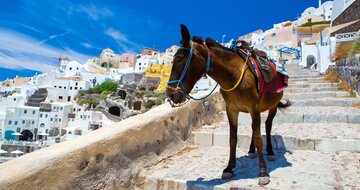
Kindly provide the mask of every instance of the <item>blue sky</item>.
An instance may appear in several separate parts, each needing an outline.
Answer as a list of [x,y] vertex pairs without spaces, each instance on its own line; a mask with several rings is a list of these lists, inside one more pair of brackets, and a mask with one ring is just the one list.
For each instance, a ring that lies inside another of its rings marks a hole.
[[317,0],[254,0],[250,1],[234,0],[211,1],[207,0],[189,0],[174,1],[162,0],[152,1],[134,0],[130,1],[120,0],[115,1],[105,0],[84,1],[78,0],[45,0],[12,0],[2,4],[0,8],[0,81],[19,75],[30,76],[37,71],[44,72],[57,67],[57,56],[67,56],[82,63],[88,58],[99,55],[102,49],[109,47],[117,53],[138,53],[143,47],[152,47],[164,51],[167,47],[179,43],[180,37],[179,25],[183,23],[187,25],[192,35],[204,37],[210,37],[217,40],[221,40],[221,35],[226,34],[225,41],[259,29],[265,30],[271,28],[273,24],[288,20],[295,20],[307,7],[319,5]]

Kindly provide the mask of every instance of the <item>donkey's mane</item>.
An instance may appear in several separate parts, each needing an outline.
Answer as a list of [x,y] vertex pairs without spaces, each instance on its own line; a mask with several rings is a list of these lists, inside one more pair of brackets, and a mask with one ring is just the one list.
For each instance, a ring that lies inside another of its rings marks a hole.
[[212,47],[218,48],[224,50],[231,52],[234,52],[232,49],[225,47],[220,44],[214,40],[210,38],[207,38],[206,40],[206,44],[209,48]]

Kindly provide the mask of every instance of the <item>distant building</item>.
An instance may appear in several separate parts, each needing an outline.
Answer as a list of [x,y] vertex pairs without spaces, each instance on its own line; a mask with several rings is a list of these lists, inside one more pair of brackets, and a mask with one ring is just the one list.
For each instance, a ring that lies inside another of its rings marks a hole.
[[246,41],[251,44],[251,45],[255,47],[259,47],[263,45],[264,37],[264,33],[262,29],[258,29],[260,30],[257,30],[253,32],[249,33],[239,37],[238,40],[242,40]]
[[291,47],[299,47],[300,45],[300,40],[298,35],[295,29],[295,27],[293,23],[289,21],[287,21],[282,23],[276,24],[274,24],[274,28],[269,30],[265,31],[264,40],[264,46],[267,47],[272,47],[281,45]]
[[159,50],[152,48],[145,48],[138,54],[143,55],[147,55],[152,56],[157,54],[160,53]]

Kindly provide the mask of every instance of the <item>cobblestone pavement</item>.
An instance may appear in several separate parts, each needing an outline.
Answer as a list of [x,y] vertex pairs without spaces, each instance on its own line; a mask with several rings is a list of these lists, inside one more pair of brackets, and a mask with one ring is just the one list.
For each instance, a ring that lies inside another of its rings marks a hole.
[[[193,145],[179,153],[147,169],[141,175],[145,178],[144,189],[233,189],[356,189],[360,189],[360,109],[354,105],[360,102],[360,97],[350,97],[350,93],[337,90],[337,84],[328,82],[316,72],[302,69],[295,65],[288,65],[287,69],[290,76],[289,87],[285,92],[284,96],[294,102],[293,106],[283,113],[279,111],[274,120],[272,134],[272,144],[276,153],[277,160],[272,162],[267,161],[270,178],[270,183],[263,187],[258,186],[258,159],[250,159],[247,155],[251,137],[251,119],[248,114],[240,113],[239,118],[237,160],[237,166],[234,171],[235,175],[233,179],[228,181],[220,179],[222,171],[227,165],[229,151],[228,123],[225,112],[223,121],[204,126],[193,130],[192,137]],[[268,113],[262,113],[262,133],[265,134],[264,123]],[[265,145],[265,135],[263,135],[263,141]]]

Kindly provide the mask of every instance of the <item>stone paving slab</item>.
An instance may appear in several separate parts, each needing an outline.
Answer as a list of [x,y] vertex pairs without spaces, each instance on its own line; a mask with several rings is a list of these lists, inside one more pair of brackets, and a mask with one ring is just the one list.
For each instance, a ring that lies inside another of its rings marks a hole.
[[[285,151],[301,150],[335,151],[353,151],[360,152],[360,126],[356,124],[332,123],[328,124],[310,123],[305,123],[301,124],[286,124],[274,125],[272,131],[272,144],[274,149]],[[194,131],[193,132],[193,143],[197,145],[229,147],[229,129],[228,122],[223,122],[215,123],[210,126],[206,125]],[[241,147],[247,150],[250,144],[252,131],[250,125],[238,125],[238,147]],[[266,147],[265,128],[263,122],[261,129],[263,137],[264,148]]]
[[296,84],[289,84],[288,88],[324,88],[333,87],[337,87],[337,85],[338,83],[321,82],[315,83],[310,83],[300,82]]
[[354,104],[359,103],[360,103],[360,98],[319,98],[315,100],[311,99],[302,100],[304,99],[291,99],[291,100],[293,103],[292,107],[299,106],[322,106],[326,107],[323,109],[332,109],[325,106],[348,106],[352,107]]
[[339,89],[336,86],[334,87],[327,87],[311,88],[298,88],[290,87],[286,88],[285,93],[302,93],[313,92],[330,91],[336,91]]
[[237,166],[234,171],[235,175],[232,180],[224,180],[220,179],[222,171],[227,165],[229,151],[228,148],[218,147],[212,147],[197,146],[190,147],[177,155],[166,159],[158,164],[146,169],[141,175],[145,177],[144,190],[165,190],[169,189],[174,190],[216,190],[229,189],[233,190],[240,189],[356,189],[360,187],[360,153],[342,152],[326,153],[314,151],[295,151],[292,153],[277,153],[277,160],[272,162],[267,161],[268,169],[270,176],[270,183],[263,187],[258,186],[258,159],[251,159],[246,155],[246,151],[237,150]]
[[[335,122],[360,124],[360,109],[353,107],[330,106],[326,107],[322,106],[290,106],[287,110],[283,111],[278,111],[278,112],[274,119],[274,124],[281,123],[328,123]],[[246,124],[246,125],[251,123],[251,119],[250,114],[240,112],[238,120],[239,124]],[[261,121],[265,121],[268,115],[268,112],[262,112],[261,115]],[[226,120],[226,114],[224,114],[224,120]]]
[[299,98],[305,99],[318,98],[322,98],[333,97],[331,98],[340,97],[350,97],[350,93],[349,92],[341,91],[327,91],[315,92],[297,93],[293,93],[287,92],[285,89],[284,94],[284,98],[288,98],[301,99]]

